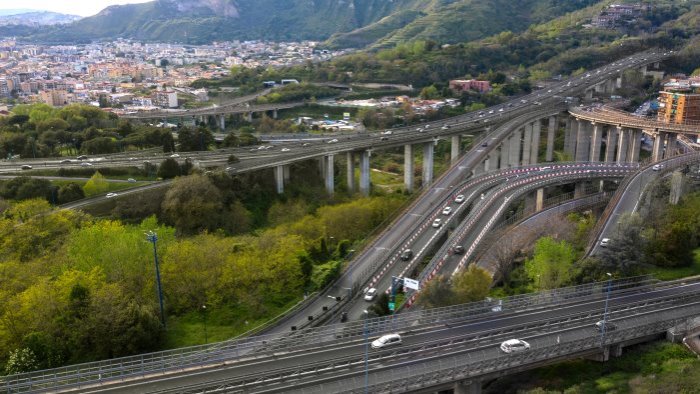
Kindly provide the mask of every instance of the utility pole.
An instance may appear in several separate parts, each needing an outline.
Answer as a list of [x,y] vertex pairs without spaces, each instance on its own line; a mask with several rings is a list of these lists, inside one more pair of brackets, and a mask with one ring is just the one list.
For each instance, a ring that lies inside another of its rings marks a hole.
[[156,244],[158,239],[157,235],[154,231],[150,231],[146,234],[147,240],[153,244],[154,259],[156,276],[157,290],[159,302],[160,310],[161,322],[164,328],[166,328],[165,315],[164,316],[163,298],[159,267]]

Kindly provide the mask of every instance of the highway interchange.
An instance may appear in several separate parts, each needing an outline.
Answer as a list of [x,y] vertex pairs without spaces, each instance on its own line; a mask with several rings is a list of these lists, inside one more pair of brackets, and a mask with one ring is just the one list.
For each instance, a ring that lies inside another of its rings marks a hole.
[[[343,296],[344,300],[361,298],[358,290],[371,284],[381,289],[388,289],[391,273],[400,274],[406,270],[396,260],[401,251],[409,245],[416,252],[415,261],[439,232],[452,225],[451,220],[462,215],[469,205],[474,205],[471,211],[481,212],[472,222],[472,227],[479,227],[483,218],[492,218],[493,211],[480,211],[481,207],[499,207],[514,195],[488,191],[484,184],[497,185],[511,182],[512,187],[500,189],[513,192],[520,186],[541,187],[546,178],[581,176],[586,177],[603,177],[606,171],[625,171],[614,173],[615,177],[624,176],[631,168],[626,169],[579,164],[574,167],[560,167],[543,170],[538,166],[531,167],[522,178],[514,179],[516,169],[499,172],[500,179],[468,183],[468,179],[476,165],[480,165],[489,150],[476,143],[474,148],[465,154],[456,165],[422,193],[412,206],[353,260],[342,278],[333,286],[310,302],[296,314],[285,319],[277,326],[269,330],[270,334],[289,334],[291,326],[302,327],[308,324],[307,316],[316,315],[322,306],[331,306],[331,312],[337,313],[336,302],[327,296]],[[331,153],[342,153],[350,150],[377,149],[430,140],[440,136],[482,130],[485,123],[493,127],[481,141],[486,141],[489,148],[495,146],[510,133],[509,127],[529,119],[536,119],[561,112],[560,104],[564,96],[573,95],[595,84],[619,74],[622,69],[661,60],[669,54],[642,53],[613,64],[552,86],[547,93],[537,92],[487,110],[482,114],[474,113],[430,124],[418,130],[414,127],[395,130],[389,139],[374,135],[355,136],[332,143],[323,142],[299,148],[295,147],[288,152],[262,152],[243,157],[231,172],[242,172],[284,163],[287,157],[290,163],[301,158],[315,158]],[[209,165],[223,165],[231,151],[223,153],[193,155],[193,159]],[[452,204],[453,212],[438,231],[428,227],[434,217],[439,216],[446,203]],[[447,247],[452,247],[457,243],[469,244],[480,235],[465,231],[459,239],[449,239]],[[353,319],[361,318],[365,303],[356,302],[343,307],[350,310]],[[461,262],[452,257],[451,262],[444,264],[444,272],[452,272]],[[462,204],[450,203],[456,194],[455,189],[469,198]],[[133,160],[119,158],[109,165],[133,165]],[[360,348],[356,345],[347,345],[356,359]],[[207,373],[206,380],[216,379]],[[354,297],[346,297],[351,290]],[[405,346],[415,343],[409,340]]]

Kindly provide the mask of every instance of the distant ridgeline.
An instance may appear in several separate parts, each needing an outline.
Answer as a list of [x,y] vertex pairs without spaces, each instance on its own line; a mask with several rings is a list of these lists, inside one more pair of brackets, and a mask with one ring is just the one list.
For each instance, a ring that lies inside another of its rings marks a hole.
[[[396,43],[414,39],[433,40],[439,43],[458,43],[486,37],[505,30],[516,32],[526,30],[532,23],[539,23],[600,2],[596,0],[519,0],[516,8],[511,0],[319,0],[312,1],[304,0],[159,0],[147,3],[111,6],[94,16],[81,19],[70,25],[16,32],[20,35],[31,40],[47,43],[76,43],[124,38],[152,41],[199,44],[228,40],[277,40],[282,41],[311,40],[322,41],[330,38],[326,45],[334,48],[380,46],[392,46]],[[0,34],[7,33],[7,29],[0,29]]]

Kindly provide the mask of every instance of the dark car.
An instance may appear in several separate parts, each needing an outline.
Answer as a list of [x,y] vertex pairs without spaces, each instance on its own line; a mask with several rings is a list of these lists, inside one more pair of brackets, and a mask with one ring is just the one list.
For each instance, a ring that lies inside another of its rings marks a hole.
[[77,159],[80,160],[84,160],[88,159],[88,156],[84,155],[80,155],[82,156],[78,156]]
[[413,253],[411,249],[405,249],[402,253],[400,257],[402,261],[407,261],[411,259],[413,255]]
[[344,323],[345,322],[347,322],[348,318],[347,312],[343,312],[341,313],[341,317],[340,321]]

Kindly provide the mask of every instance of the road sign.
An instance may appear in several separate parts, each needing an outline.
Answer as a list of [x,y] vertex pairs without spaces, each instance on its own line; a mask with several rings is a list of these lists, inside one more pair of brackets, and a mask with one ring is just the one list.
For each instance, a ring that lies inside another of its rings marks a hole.
[[393,302],[389,302],[388,304],[389,310],[393,312],[395,309],[395,303]]
[[419,287],[419,281],[413,279],[407,278],[403,278],[403,282],[405,287],[411,289],[416,290],[420,290]]

